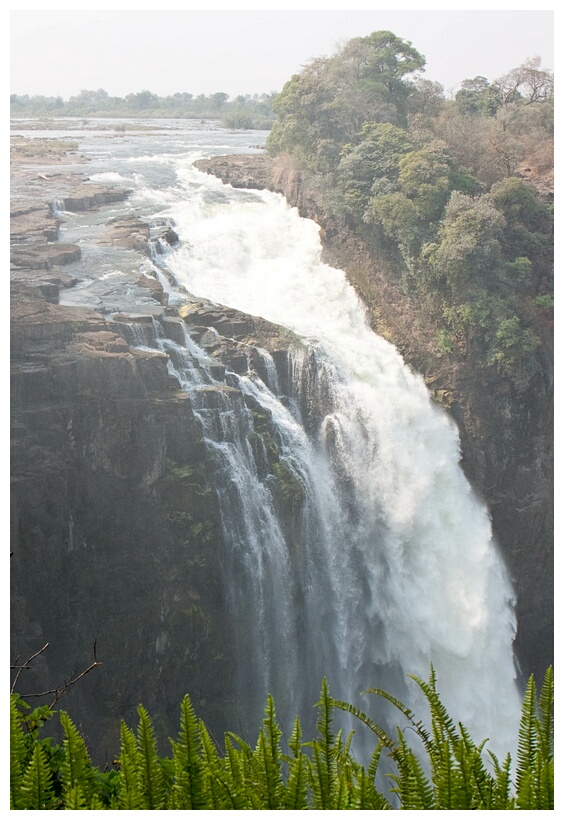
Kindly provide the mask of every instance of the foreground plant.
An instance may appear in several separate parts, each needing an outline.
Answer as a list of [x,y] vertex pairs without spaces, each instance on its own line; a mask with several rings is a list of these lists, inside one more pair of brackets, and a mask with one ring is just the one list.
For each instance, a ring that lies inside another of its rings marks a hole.
[[[171,757],[159,757],[151,718],[141,705],[138,710],[139,721],[136,733],[122,721],[118,768],[103,772],[92,764],[84,741],[66,712],[58,712],[63,732],[62,745],[40,735],[40,730],[56,713],[47,707],[32,709],[15,693],[11,700],[10,808],[38,810],[61,809],[173,809],[298,810],[305,809],[384,810],[393,808],[430,810],[443,809],[553,809],[554,759],[554,692],[552,668],[548,668],[539,699],[531,676],[523,701],[515,777],[513,781],[509,754],[502,763],[489,751],[489,765],[485,764],[485,741],[477,745],[462,724],[455,725],[440,700],[433,668],[428,682],[413,678],[426,696],[431,711],[431,728],[418,721],[409,708],[380,688],[368,690],[395,705],[417,733],[428,760],[420,760],[399,728],[395,739],[354,706],[331,698],[324,679],[318,704],[317,737],[305,743],[296,717],[287,752],[283,752],[273,699],[268,697],[265,713],[254,748],[234,733],[225,733],[223,754],[216,748],[203,722],[197,718],[188,695],[181,702],[179,735],[171,741]],[[378,742],[367,768],[355,760],[350,750],[353,732],[346,738],[332,730],[335,707],[352,714],[374,733]],[[376,788],[375,779],[383,752],[394,765],[389,799]]]

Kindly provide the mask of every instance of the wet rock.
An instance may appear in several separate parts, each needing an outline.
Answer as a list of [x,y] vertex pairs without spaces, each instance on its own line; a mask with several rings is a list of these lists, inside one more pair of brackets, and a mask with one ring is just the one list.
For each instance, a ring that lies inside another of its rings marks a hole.
[[70,264],[79,260],[81,256],[81,251],[79,245],[68,244],[55,242],[51,244],[40,244],[36,243],[16,245],[12,245],[10,259],[12,265],[18,268],[43,269],[50,270],[53,266]]
[[105,188],[85,182],[82,187],[74,189],[72,193],[63,197],[65,211],[76,212],[87,210],[108,204],[124,201],[131,195],[132,191],[127,189],[123,189],[118,187],[109,187]]
[[274,162],[272,158],[266,154],[231,156],[229,158],[217,157],[201,160],[194,163],[195,167],[202,171],[219,177],[224,183],[229,184],[236,188],[242,188],[263,190],[268,189],[273,191],[273,172]]
[[71,276],[56,268],[49,271],[44,269],[36,270],[12,270],[10,278],[12,287],[21,293],[34,298],[41,298],[53,303],[58,304],[61,289],[73,287],[78,281],[76,277]]
[[147,223],[135,216],[125,216],[111,219],[106,224],[108,227],[108,231],[99,241],[101,245],[116,246],[136,251],[147,256],[149,251],[148,240],[149,242],[150,229]]
[[25,208],[23,213],[16,211],[10,215],[10,242],[15,243],[33,240],[53,242],[58,239],[60,220],[56,219],[51,213],[47,205],[40,207],[31,207]]

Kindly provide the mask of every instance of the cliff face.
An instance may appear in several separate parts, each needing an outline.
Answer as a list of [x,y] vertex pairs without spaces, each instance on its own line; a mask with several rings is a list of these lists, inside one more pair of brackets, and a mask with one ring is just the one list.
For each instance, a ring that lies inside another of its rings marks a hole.
[[518,626],[515,649],[524,677],[532,673],[541,681],[547,666],[553,662],[553,393],[552,324],[537,329],[543,336],[542,371],[525,394],[518,394],[487,370],[476,355],[444,357],[437,349],[433,321],[400,289],[397,275],[372,255],[366,245],[320,205],[320,194],[287,156],[273,160],[264,156],[215,158],[197,163],[198,169],[215,175],[235,187],[265,188],[281,193],[304,216],[319,224],[324,261],[345,271],[366,305],[373,329],[395,345],[409,365],[422,374],[433,397],[451,413],[460,431],[463,468],[476,491],[483,496],[491,512],[494,533],[504,555],[514,581]]
[[[146,313],[107,315],[92,309],[58,304],[62,292],[78,280],[60,267],[80,259],[80,246],[57,243],[59,218],[35,197],[48,199],[51,189],[47,178],[41,187],[33,173],[28,188],[20,173],[12,189],[30,195],[24,206],[13,205],[11,292],[11,655],[22,663],[49,642],[49,646],[18,679],[18,691],[23,695],[58,689],[97,660],[102,664],[69,690],[61,705],[77,715],[94,754],[116,755],[120,717],[135,726],[137,704],[142,703],[154,717],[160,738],[176,733],[178,704],[189,691],[201,716],[217,733],[234,724],[232,673],[235,667],[230,630],[233,616],[225,597],[222,523],[216,486],[218,466],[204,445],[201,422],[190,399],[171,372],[174,343],[183,344],[187,334],[207,352],[214,379],[201,391],[200,403],[211,415],[230,402],[235,410],[246,401],[225,371],[242,372],[263,367],[263,350],[270,350],[283,376],[288,343],[279,327],[228,309],[189,299],[180,307],[170,308],[159,281],[143,275],[136,284],[143,291]],[[140,220],[109,220],[99,242],[148,254],[148,237],[156,231]],[[57,195],[76,208],[99,208],[128,192],[98,189],[79,200],[82,179],[59,177]],[[171,343],[169,352],[155,347],[155,324]],[[262,435],[274,437],[268,416],[261,419]],[[173,232],[165,225],[166,242],[176,241]]]
[[[12,407],[12,653],[25,660],[47,642],[51,645],[22,679],[23,693],[56,688],[91,663],[93,643],[102,666],[72,690],[72,708],[84,718],[84,729],[94,749],[117,750],[119,717],[136,723],[135,706],[142,702],[154,717],[163,736],[175,731],[178,704],[186,691],[202,699],[198,709],[218,732],[231,723],[233,658],[228,627],[233,617],[224,598],[221,515],[217,493],[217,466],[203,444],[201,424],[190,400],[168,368],[170,357],[162,351],[132,349],[117,330],[151,334],[155,316],[116,316],[111,322],[91,311],[21,300],[13,314]],[[246,372],[255,356],[257,369],[261,360],[252,343],[271,348],[283,370],[286,355],[276,327],[244,315],[188,301],[180,314],[169,310],[158,317],[170,339],[181,338],[186,327],[215,358],[215,384],[205,388],[205,404],[211,414],[228,399],[235,408],[244,401],[241,392],[221,378],[227,368]]]

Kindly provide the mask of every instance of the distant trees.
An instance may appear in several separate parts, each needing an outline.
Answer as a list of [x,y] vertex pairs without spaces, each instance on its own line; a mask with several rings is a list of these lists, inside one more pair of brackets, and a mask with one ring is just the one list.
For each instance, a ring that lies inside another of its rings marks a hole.
[[235,128],[269,130],[273,121],[272,102],[276,93],[257,95],[241,95],[232,100],[226,92],[217,92],[209,95],[201,94],[196,97],[187,92],[179,92],[162,98],[148,90],[129,94],[124,98],[112,97],[103,89],[82,91],[65,102],[61,97],[24,96],[10,95],[10,110],[12,116],[59,117],[69,116],[78,117],[134,117],[219,119],[226,127]]

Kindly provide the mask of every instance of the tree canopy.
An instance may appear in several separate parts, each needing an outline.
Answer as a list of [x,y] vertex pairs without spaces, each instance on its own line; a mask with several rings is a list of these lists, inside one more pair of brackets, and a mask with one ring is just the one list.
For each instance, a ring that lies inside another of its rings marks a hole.
[[[482,75],[464,80],[453,101],[444,99],[442,86],[422,77],[426,60],[410,43],[385,30],[347,41],[333,56],[316,58],[290,79],[272,105],[277,118],[266,144],[270,154],[288,153],[314,178],[327,208],[337,214],[376,251],[394,257],[405,291],[436,315],[443,339],[452,331],[451,350],[463,339],[461,351],[468,352],[473,345],[487,366],[495,367],[506,376],[515,373],[514,387],[525,390],[536,367],[530,355],[537,345],[533,325],[552,289],[552,204],[519,175],[524,160],[550,171],[553,146],[553,78],[536,56],[492,83]],[[527,368],[516,366],[520,339]]]

